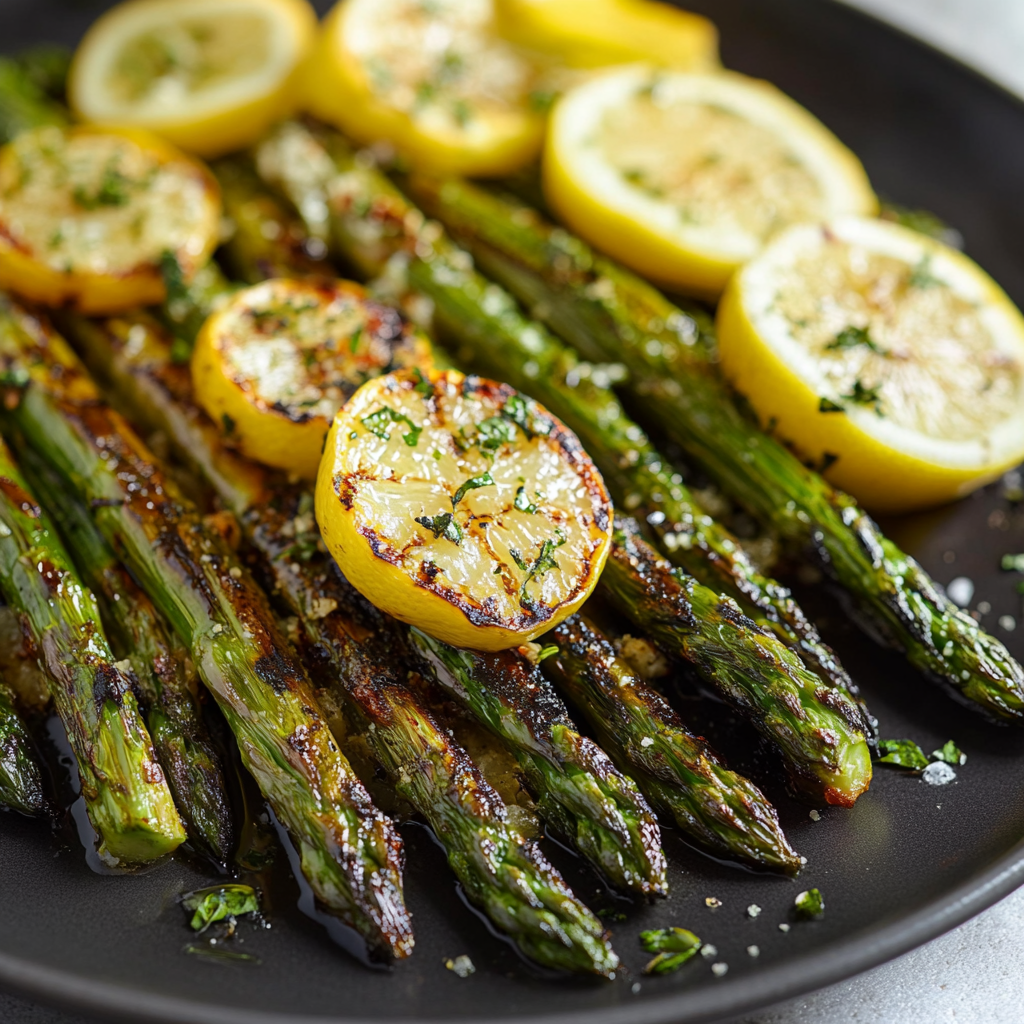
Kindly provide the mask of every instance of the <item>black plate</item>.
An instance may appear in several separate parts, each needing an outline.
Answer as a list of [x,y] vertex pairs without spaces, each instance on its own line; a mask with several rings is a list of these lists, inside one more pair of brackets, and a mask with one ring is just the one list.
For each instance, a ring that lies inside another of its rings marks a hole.
[[[408,897],[417,922],[416,956],[389,973],[367,970],[331,944],[323,930],[294,909],[298,893],[290,878],[274,896],[271,931],[243,926],[243,949],[259,955],[261,967],[213,965],[181,952],[189,936],[174,896],[202,881],[185,864],[169,863],[136,878],[103,878],[87,869],[80,848],[57,851],[47,827],[7,815],[0,825],[0,983],[28,995],[138,1020],[269,1023],[440,1020],[649,1024],[710,1019],[759,1007],[862,971],[951,928],[1024,883],[1023,734],[986,725],[923,682],[899,657],[881,651],[851,627],[847,613],[825,592],[802,595],[866,692],[886,736],[915,738],[927,752],[953,736],[969,756],[956,782],[941,789],[883,769],[852,811],[823,810],[820,822],[769,784],[791,839],[810,861],[799,883],[757,876],[702,859],[666,830],[673,896],[651,908],[617,904],[569,857],[558,854],[576,889],[594,905],[627,913],[613,924],[616,945],[628,968],[613,984],[544,978],[525,965],[460,902],[442,856],[424,828],[407,825]],[[863,16],[824,0],[702,0],[691,5],[717,19],[728,65],[772,80],[817,114],[862,156],[877,188],[891,199],[932,208],[964,232],[968,250],[1022,303],[1024,299],[1024,108],[1000,90],[945,58]],[[1024,514],[1013,511],[995,486],[953,508],[886,525],[944,583],[963,575],[976,582],[975,601],[991,605],[983,620],[1024,657],[1024,627],[1009,634],[996,625],[1002,615],[1022,616],[1015,577],[998,569],[1001,554],[1024,549]],[[98,9],[80,0],[0,0],[0,46],[10,49],[47,38],[73,42]],[[729,973],[718,979],[701,957],[673,977],[641,980],[640,928],[684,924],[715,946]],[[828,908],[822,920],[779,932],[800,887],[820,886]],[[462,980],[444,968],[443,959],[470,953],[478,973]],[[755,920],[744,913],[751,902],[764,908]],[[707,895],[724,904],[714,913],[703,904]]]

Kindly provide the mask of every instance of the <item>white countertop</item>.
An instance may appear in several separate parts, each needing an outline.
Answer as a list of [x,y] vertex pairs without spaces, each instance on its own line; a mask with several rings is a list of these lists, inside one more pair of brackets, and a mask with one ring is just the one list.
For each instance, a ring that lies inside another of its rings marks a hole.
[[[910,1024],[1022,1024],[1024,1018],[1024,889],[952,932],[888,964],[846,982],[739,1021],[734,1024]],[[1024,96],[1024,0],[844,0],[891,22],[947,51]],[[4,1024],[85,1024],[84,1021],[0,995],[0,1021]]]

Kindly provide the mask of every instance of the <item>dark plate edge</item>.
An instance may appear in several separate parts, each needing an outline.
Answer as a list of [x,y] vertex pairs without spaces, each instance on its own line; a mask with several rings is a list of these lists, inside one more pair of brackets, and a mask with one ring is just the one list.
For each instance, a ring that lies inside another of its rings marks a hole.
[[[1024,840],[989,868],[939,900],[874,932],[771,968],[738,981],[696,992],[677,991],[631,1004],[547,1016],[460,1018],[457,1024],[640,1024],[675,1024],[712,1021],[769,1006],[834,983],[884,963],[952,929],[999,901],[1024,884]],[[261,1014],[166,997],[75,976],[0,954],[0,986],[17,994],[79,1012],[111,1014],[126,1021],[160,1024],[381,1024],[381,1018]],[[439,1018],[390,1017],[385,1024],[422,1024]]]
[[[766,1009],[786,1000],[816,991],[884,964],[956,928],[1024,886],[1024,843],[1023,839],[985,871],[913,913],[871,933],[861,935],[816,954],[799,957],[742,979],[698,992],[678,991],[611,1008],[521,1017],[461,1017],[456,1024],[694,1024],[727,1020],[739,1014]],[[433,1024],[441,1018],[408,1017],[368,1018],[255,1013],[157,995],[119,985],[84,978],[0,953],[0,990],[71,1012],[102,1015],[137,1024],[383,1024]],[[1024,98],[964,59],[894,23],[843,0],[826,0],[827,4],[929,52],[984,85],[1018,108],[1024,108]]]

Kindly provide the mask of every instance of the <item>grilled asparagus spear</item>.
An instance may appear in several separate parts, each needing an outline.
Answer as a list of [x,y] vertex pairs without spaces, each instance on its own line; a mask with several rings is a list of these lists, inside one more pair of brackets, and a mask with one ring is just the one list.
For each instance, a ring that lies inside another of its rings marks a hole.
[[139,584],[181,637],[236,736],[243,761],[297,845],[303,871],[317,897],[329,910],[350,923],[379,955],[401,957],[412,951],[412,931],[401,888],[402,844],[390,821],[377,810],[334,741],[311,686],[256,585],[221,536],[208,529],[191,506],[178,495],[144,446],[119,415],[105,405],[77,358],[49,325],[5,299],[0,306],[0,364],[17,387],[9,394],[4,414],[91,510],[104,538],[122,557]]
[[34,451],[22,452],[22,464],[33,490],[53,519],[73,556],[81,579],[97,599],[114,654],[130,662],[139,687],[145,718],[158,758],[191,840],[220,863],[225,865],[233,854],[235,831],[221,763],[209,737],[195,693],[196,673],[180,640],[171,633],[162,617],[117,559],[85,509]]
[[26,729],[15,707],[13,694],[0,677],[0,807],[19,811],[25,814],[37,814],[45,808],[45,802],[41,773]]
[[871,777],[870,753],[859,725],[858,709],[843,691],[827,688],[818,677],[809,672],[791,650],[742,614],[734,602],[697,583],[664,560],[641,538],[634,522],[618,519],[615,525],[615,541],[601,583],[602,594],[668,653],[682,656],[733,706],[741,710],[782,755],[795,787],[812,798],[824,798],[828,803],[850,807],[869,784]]
[[678,715],[619,658],[604,634],[579,614],[562,623],[545,638],[559,648],[542,662],[542,671],[565,691],[586,716],[601,743],[658,809],[671,815],[687,836],[716,854],[795,874],[802,863],[782,832],[775,809],[755,785],[720,763],[703,739],[689,732]]
[[[33,496],[7,445],[0,441],[0,589],[8,603],[20,613],[48,680],[51,695],[75,756],[89,818],[100,839],[100,854],[120,862],[139,863],[153,860],[175,849],[186,836],[133,695],[131,676],[116,662],[104,637],[93,595],[80,584],[53,527]],[[7,380],[18,373],[8,370]]]
[[866,513],[744,416],[717,369],[711,320],[683,312],[648,284],[529,209],[466,183],[420,183],[415,193],[465,241],[484,270],[505,285],[586,358],[621,360],[629,370],[629,388],[637,410],[698,462],[736,500],[849,591],[883,635],[904,652],[911,663],[996,717],[1024,721],[1024,672],[1001,643],[957,608],[919,565],[885,537]]
[[413,628],[412,639],[432,663],[443,689],[508,745],[523,770],[545,817],[609,877],[623,887],[642,892],[665,893],[665,863],[655,818],[631,780],[619,773],[603,750],[578,732],[564,705],[542,674],[518,651],[483,653],[454,648]]
[[406,685],[397,655],[402,643],[394,624],[356,593],[318,546],[311,497],[230,451],[192,400],[188,371],[170,362],[171,343],[154,324],[140,318],[131,345],[124,344],[123,323],[74,321],[75,340],[124,402],[153,428],[162,430],[199,473],[215,466],[207,480],[227,507],[235,513],[252,548],[261,554],[278,590],[298,618],[306,640],[328,659],[339,695],[396,788],[428,820],[446,849],[451,866],[471,899],[532,958],[552,967],[607,975],[617,964],[599,922],[575,897],[535,845],[518,834],[509,821],[503,803],[467,755]]

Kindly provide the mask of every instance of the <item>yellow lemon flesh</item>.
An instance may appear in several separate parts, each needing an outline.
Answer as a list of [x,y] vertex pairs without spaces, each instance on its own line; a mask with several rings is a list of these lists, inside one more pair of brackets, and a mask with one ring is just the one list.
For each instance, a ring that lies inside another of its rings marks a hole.
[[606,71],[567,93],[555,107],[544,153],[544,184],[547,201],[577,233],[647,277],[688,293],[717,297],[736,268],[754,256],[773,236],[793,223],[845,214],[873,214],[878,206],[860,162],[823,125],[804,109],[770,85],[734,73],[688,74],[634,66]]
[[574,435],[542,407],[506,385],[452,371],[432,371],[425,380],[413,373],[390,374],[365,384],[339,412],[329,434],[316,488],[316,516],[326,545],[351,583],[376,606],[450,644],[483,650],[498,650],[518,646],[545,632],[576,610],[592,591],[607,558],[612,520],[612,506],[600,475]]
[[316,15],[306,0],[128,0],[104,14],[90,28],[76,52],[69,75],[69,100],[77,115],[85,121],[150,128],[185,149],[210,158],[252,144],[276,121],[293,112],[298,98],[295,71],[315,38]]
[[535,73],[531,64],[493,31],[492,0],[342,0],[325,20],[315,52],[307,64],[304,92],[306,105],[317,116],[340,127],[360,143],[389,142],[422,168],[441,173],[500,176],[534,160],[542,144],[543,118],[531,98]]
[[56,306],[67,303],[83,313],[106,314],[163,301],[166,293],[160,263],[171,253],[187,281],[208,260],[218,241],[221,211],[219,190],[209,170],[149,132],[79,127],[64,129],[51,126],[24,132],[0,150],[0,285],[30,300]]
[[709,19],[667,4],[643,0],[495,0],[498,28],[504,36],[519,45],[547,53],[570,67],[587,68],[642,61],[689,71],[713,70],[719,66],[717,29]]
[[337,411],[366,380],[400,367],[432,367],[431,347],[394,309],[368,299],[363,288],[350,282],[315,282],[274,279],[241,291],[207,319],[199,334],[192,356],[192,375],[197,401],[230,440],[245,456],[312,481],[316,478],[326,435]]
[[1000,288],[969,258],[935,240],[894,224],[865,218],[842,218],[823,224],[794,226],[734,277],[719,307],[718,326],[723,370],[761,418],[836,484],[874,511],[900,512],[941,503],[968,493],[1024,459],[1024,319]]

